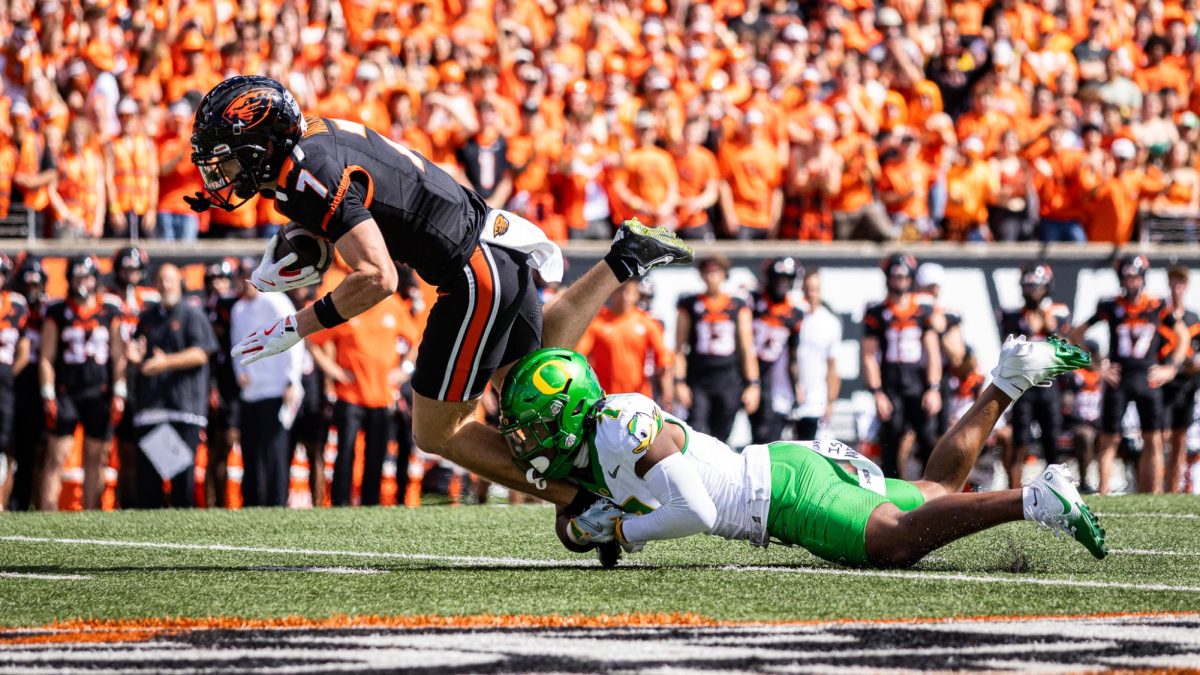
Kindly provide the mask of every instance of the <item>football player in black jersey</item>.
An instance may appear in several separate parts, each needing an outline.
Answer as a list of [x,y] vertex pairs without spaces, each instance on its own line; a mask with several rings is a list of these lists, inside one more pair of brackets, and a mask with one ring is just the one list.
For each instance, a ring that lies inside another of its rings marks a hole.
[[780,439],[794,407],[803,401],[804,395],[800,377],[799,348],[800,331],[804,313],[790,298],[798,276],[803,276],[804,270],[793,258],[785,257],[765,261],[761,290],[754,294],[752,301],[754,338],[762,389],[758,410],[751,418],[752,442],[758,444],[771,442]]
[[[16,454],[13,450],[15,401],[15,379],[29,363],[29,343],[24,331],[28,310],[24,296],[12,290],[0,290],[0,511],[4,510],[10,496],[13,482]],[[12,259],[0,252],[0,289],[4,288],[13,270]]]
[[754,345],[752,312],[743,299],[724,292],[722,286],[728,277],[729,261],[723,255],[704,257],[697,264],[706,292],[681,297],[677,302],[676,342],[678,355],[675,361],[677,401],[688,410],[688,424],[695,430],[709,434],[725,442],[730,434],[738,411],[744,408],[748,415],[754,415],[761,403],[761,380]]
[[[499,383],[510,363],[543,344],[573,346],[605,299],[622,283],[662,265],[692,260],[691,250],[670,233],[628,222],[620,228],[608,256],[545,308],[545,321],[531,273],[561,271],[561,253],[533,224],[513,214],[489,208],[483,199],[419,154],[353,121],[302,116],[293,96],[277,82],[265,77],[233,76],[213,88],[198,105],[193,128],[193,160],[204,180],[205,192],[188,200],[197,212],[215,206],[231,211],[257,194],[274,200],[276,210],[308,229],[330,239],[352,270],[335,290],[294,315],[253,332],[232,350],[247,363],[287,350],[312,333],[341,324],[391,295],[397,286],[396,262],[408,263],[424,280],[438,287],[439,297],[429,316],[414,371],[414,433],[419,446],[512,488],[531,490],[500,435],[471,419],[487,381]],[[295,257],[272,260],[273,241],[251,281],[262,290],[284,291],[316,283],[320,275],[311,267],[287,271]],[[539,484],[540,496],[559,503],[569,503],[577,491],[565,483]]]
[[56,510],[61,489],[61,469],[73,445],[76,426],[82,424],[84,435],[83,470],[83,505],[85,509],[99,509],[105,485],[104,470],[108,465],[108,444],[111,438],[114,399],[124,399],[126,394],[125,371],[125,344],[121,330],[123,311],[119,299],[100,290],[98,263],[92,255],[71,257],[67,265],[68,299],[52,304],[47,310],[40,355],[41,397],[44,402],[49,436],[47,455],[41,477],[41,510]]
[[206,498],[205,503],[209,508],[226,505],[227,461],[230,450],[237,443],[240,405],[239,387],[230,352],[232,348],[230,329],[232,308],[240,298],[234,288],[235,262],[229,259],[209,264],[205,269],[204,284],[205,288],[204,309],[218,343],[218,349],[210,358],[210,373],[214,395],[211,400],[206,432],[208,461],[205,482]]
[[[1013,404],[1010,419],[1013,437],[1012,450],[1003,460],[1011,489],[1021,485],[1020,476],[1032,437],[1032,424],[1036,421],[1041,431],[1041,446],[1046,464],[1058,464],[1058,443],[1064,424],[1062,399],[1059,386],[1035,387]],[[1043,340],[1051,334],[1068,332],[1071,313],[1066,305],[1054,302],[1052,298],[1053,271],[1049,264],[1040,262],[1022,265],[1020,282],[1023,299],[1023,307],[999,312],[998,322],[1001,341],[1008,335],[1024,335],[1031,339]]]
[[[1164,300],[1145,293],[1145,275],[1149,268],[1149,261],[1142,255],[1126,255],[1118,260],[1116,267],[1121,286],[1121,296],[1099,303],[1092,317],[1076,326],[1071,335],[1073,340],[1081,342],[1087,329],[1099,322],[1105,322],[1109,330],[1108,367],[1103,371],[1107,385],[1102,402],[1101,429],[1098,445],[1099,490],[1102,495],[1109,492],[1113,461],[1119,444],[1122,419],[1129,402],[1136,403],[1142,429],[1143,449],[1138,464],[1138,492],[1161,494],[1163,488],[1164,466],[1162,430],[1164,426],[1163,385],[1175,378],[1185,361],[1190,341],[1186,326],[1167,309]],[[1174,350],[1159,363],[1163,332],[1175,333]]]
[[[1197,387],[1197,375],[1200,371],[1200,355],[1196,354],[1200,346],[1200,317],[1195,312],[1185,308],[1184,303],[1189,281],[1189,269],[1182,265],[1172,265],[1168,270],[1170,297],[1169,311],[1186,329],[1190,338],[1185,362],[1176,377],[1163,387],[1165,414],[1165,428],[1169,433],[1168,445],[1169,449],[1165,473],[1164,488],[1166,492],[1180,492],[1187,453],[1187,443],[1188,429],[1195,420],[1195,407]],[[1175,350],[1174,340],[1168,339],[1176,334],[1172,331],[1167,336],[1159,355],[1165,357]]]
[[882,469],[887,477],[900,478],[905,459],[900,452],[905,434],[911,430],[916,437],[916,444],[921,457],[928,457],[936,440],[934,423],[941,406],[942,357],[933,304],[919,302],[912,290],[917,263],[911,254],[893,254],[882,260],[881,267],[886,275],[888,296],[884,301],[867,307],[863,318],[862,357],[864,378],[868,388],[874,395],[880,427],[879,434],[882,452]]
[[16,467],[9,509],[22,511],[30,509],[33,504],[35,476],[43,459],[44,435],[44,413],[39,391],[39,372],[38,363],[42,329],[49,301],[45,293],[47,278],[39,259],[27,254],[17,267],[12,286],[13,290],[23,296],[28,311],[21,338],[27,345],[28,363],[14,378],[14,420],[21,420],[21,424],[14,424],[13,450]]

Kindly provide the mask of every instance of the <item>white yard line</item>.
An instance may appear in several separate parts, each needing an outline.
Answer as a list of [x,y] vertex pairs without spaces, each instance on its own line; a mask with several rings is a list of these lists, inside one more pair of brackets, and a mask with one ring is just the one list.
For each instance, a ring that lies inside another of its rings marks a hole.
[[216,551],[321,556],[354,557],[374,559],[423,560],[442,562],[460,563],[466,565],[525,566],[555,567],[559,566],[578,567],[597,566],[598,562],[594,560],[556,560],[444,555],[415,553],[327,550],[270,547],[237,546],[222,544],[198,544],[110,540],[35,537],[11,535],[0,537],[0,541],[105,546],[128,548],[148,548],[182,550]]
[[1096,512],[1097,517],[1112,519],[1132,518],[1167,519],[1176,519],[1195,520],[1200,519],[1200,514],[1187,514],[1189,513],[1177,514],[1147,513],[1105,513]]
[[[553,560],[500,557],[441,555],[414,553],[330,550],[240,546],[221,544],[201,544],[35,537],[11,535],[0,537],[0,541],[179,550],[238,552],[276,554],[351,557],[374,559],[420,560],[455,563],[470,566],[594,567],[598,563],[593,560]],[[906,578],[922,580],[1095,588],[1194,593],[1200,593],[1200,586],[1184,586],[1161,584],[1146,584],[1018,576],[981,576],[964,574],[831,568],[725,565],[712,568],[738,572],[757,572],[887,578]],[[1176,552],[1147,552],[1131,549],[1126,552],[1169,555]],[[1189,553],[1177,552],[1181,555],[1197,555]]]
[[37,580],[62,581],[79,581],[92,579],[92,576],[69,574],[49,574],[8,572],[0,571],[0,578],[30,579]]
[[1090,588],[1196,593],[1200,593],[1200,586],[1179,586],[1160,584],[1132,584],[1116,582],[1094,581],[1032,577],[1024,576],[995,577],[958,574],[915,572],[897,572],[878,570],[796,567],[774,567],[730,565],[721,568],[729,571],[742,572],[768,572],[863,577],[893,578],[942,581],[954,581],[1005,584],[1020,584]]
[[1110,553],[1116,554],[1133,555],[1158,556],[1171,556],[1200,557],[1200,552],[1190,551],[1156,550],[1136,549],[1110,549]]

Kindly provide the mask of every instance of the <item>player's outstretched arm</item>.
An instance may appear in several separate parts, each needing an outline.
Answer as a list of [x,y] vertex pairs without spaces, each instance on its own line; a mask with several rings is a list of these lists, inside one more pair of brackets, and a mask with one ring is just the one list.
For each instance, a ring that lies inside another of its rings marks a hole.
[[625,543],[635,544],[653,540],[678,538],[709,532],[717,520],[717,509],[696,468],[680,451],[685,443],[684,432],[674,424],[665,424],[642,458],[635,465],[635,472],[646,481],[649,488],[662,505],[647,515],[625,515],[616,522],[615,532],[618,539]]
[[[325,328],[336,324],[360,314],[395,292],[398,282],[398,274],[378,226],[372,218],[352,228],[337,240],[336,249],[352,270],[333,291],[317,302],[297,314],[297,329],[301,339]],[[318,316],[318,304],[332,309],[335,314]]]

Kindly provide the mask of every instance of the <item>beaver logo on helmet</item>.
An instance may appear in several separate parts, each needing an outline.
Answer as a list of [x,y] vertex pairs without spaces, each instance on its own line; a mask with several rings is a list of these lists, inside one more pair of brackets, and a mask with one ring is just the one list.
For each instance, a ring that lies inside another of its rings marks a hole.
[[277,94],[273,89],[259,88],[244,92],[231,101],[225,108],[222,114],[224,118],[234,125],[235,132],[241,129],[251,129],[265,120],[272,107],[272,97]]

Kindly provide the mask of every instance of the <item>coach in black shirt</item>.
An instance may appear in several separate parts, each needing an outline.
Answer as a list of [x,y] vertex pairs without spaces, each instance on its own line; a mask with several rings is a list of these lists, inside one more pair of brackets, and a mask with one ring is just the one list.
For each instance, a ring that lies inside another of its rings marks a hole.
[[[159,269],[155,280],[162,302],[149,307],[141,313],[135,335],[128,348],[130,379],[139,405],[132,420],[142,440],[151,434],[161,435],[160,425],[169,425],[192,453],[190,466],[171,477],[171,505],[191,507],[194,503],[194,463],[201,430],[207,422],[209,384],[208,361],[217,348],[216,339],[201,307],[184,299],[182,277],[176,265],[164,264]],[[136,505],[141,508],[158,508],[164,506],[162,479],[143,448],[138,454]]]

